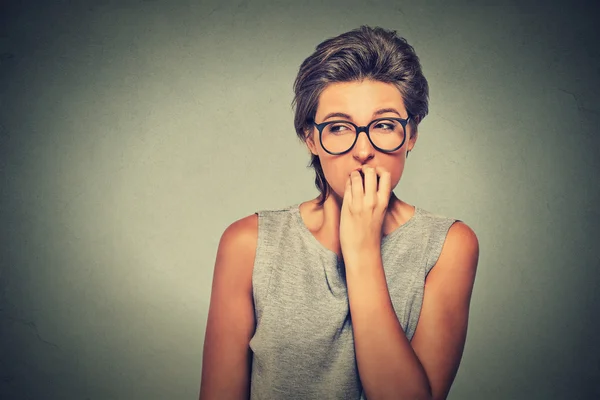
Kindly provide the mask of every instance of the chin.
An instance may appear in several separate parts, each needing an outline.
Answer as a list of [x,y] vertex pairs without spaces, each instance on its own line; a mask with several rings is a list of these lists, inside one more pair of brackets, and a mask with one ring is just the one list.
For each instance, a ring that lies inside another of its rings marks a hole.
[[343,190],[340,192],[336,190],[330,186],[330,188],[329,197],[333,197],[335,199],[339,200],[340,202],[342,201],[344,196],[344,192]]
[[344,197],[344,192],[339,193],[339,192],[331,190],[330,196],[333,196],[339,200],[342,201]]

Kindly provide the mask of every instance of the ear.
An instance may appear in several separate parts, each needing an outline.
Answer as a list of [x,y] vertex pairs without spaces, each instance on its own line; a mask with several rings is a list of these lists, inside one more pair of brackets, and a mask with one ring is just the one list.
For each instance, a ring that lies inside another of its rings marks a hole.
[[314,137],[313,133],[310,129],[306,129],[305,132],[305,142],[311,154],[316,155],[318,155],[317,148],[317,147],[314,141]]
[[407,150],[410,151],[414,148],[415,145],[418,138],[418,130],[411,130],[410,138],[407,145]]

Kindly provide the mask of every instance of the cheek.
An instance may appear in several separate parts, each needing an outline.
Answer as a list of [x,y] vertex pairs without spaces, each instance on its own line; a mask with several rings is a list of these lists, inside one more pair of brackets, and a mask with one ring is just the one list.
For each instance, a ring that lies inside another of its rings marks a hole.
[[333,162],[325,158],[321,158],[321,163],[326,180],[330,187],[339,195],[343,195],[345,188],[346,181],[348,177],[344,172],[350,168],[343,168],[343,163]]
[[[346,182],[348,178],[347,173],[356,163],[355,161],[351,160],[347,162],[341,158],[329,157],[322,154],[320,155],[321,165],[325,178],[330,187],[341,197],[343,197]],[[395,157],[385,160],[380,160],[380,162],[375,162],[375,164],[381,166],[390,172],[392,189],[396,187],[400,181],[404,171],[405,164],[405,160],[399,157]]]
[[350,171],[355,163],[349,161],[342,157],[329,156],[331,157],[322,156],[320,157],[322,170],[328,185],[338,197],[343,198],[345,189],[346,182],[348,178],[348,171]]
[[404,167],[405,165],[403,161],[404,160],[395,160],[393,164],[389,165],[386,165],[383,167],[387,168],[391,175],[391,184],[393,190],[396,186],[397,186],[400,181],[404,171]]

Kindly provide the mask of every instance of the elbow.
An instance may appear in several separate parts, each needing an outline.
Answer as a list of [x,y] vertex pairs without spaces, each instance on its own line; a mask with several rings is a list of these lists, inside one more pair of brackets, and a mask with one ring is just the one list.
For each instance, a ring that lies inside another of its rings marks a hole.
[[434,397],[429,390],[425,390],[423,391],[415,391],[407,393],[405,393],[398,397],[397,393],[395,398],[405,399],[408,400],[439,400],[442,398]]
[[435,400],[431,393],[428,391],[419,396],[415,397],[415,399],[424,400]]
[[413,397],[409,397],[412,399],[419,400],[438,400],[438,398],[437,397],[433,395],[429,382],[427,379],[425,387],[422,387],[420,391],[416,393],[415,393]]
[[433,395],[429,385],[421,391],[417,393],[412,397],[410,397],[410,399],[421,400],[440,400],[442,399],[438,397]]
[[[430,393],[426,392],[424,393],[420,393],[406,394],[398,398],[409,400],[437,400]],[[399,397],[394,397],[397,398]]]
[[436,396],[432,392],[431,386],[427,380],[424,384],[420,385],[417,387],[413,387],[412,389],[400,396],[401,399],[414,400],[445,400],[445,397]]

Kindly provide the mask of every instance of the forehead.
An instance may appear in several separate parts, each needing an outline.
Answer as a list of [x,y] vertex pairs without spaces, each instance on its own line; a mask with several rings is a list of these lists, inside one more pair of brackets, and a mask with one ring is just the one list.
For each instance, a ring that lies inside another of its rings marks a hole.
[[375,110],[388,107],[395,108],[402,112],[405,109],[403,99],[399,90],[394,84],[370,80],[365,80],[361,81],[343,82],[329,84],[320,95],[316,118],[332,112],[342,112],[350,115],[358,119],[363,118],[370,117]]

